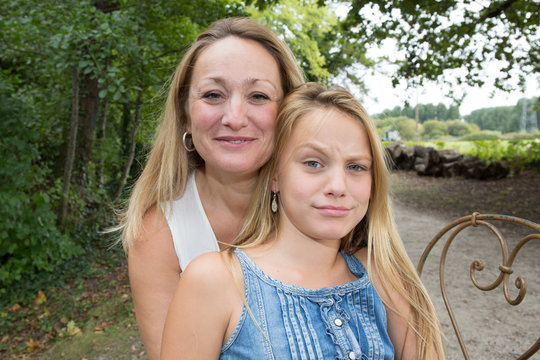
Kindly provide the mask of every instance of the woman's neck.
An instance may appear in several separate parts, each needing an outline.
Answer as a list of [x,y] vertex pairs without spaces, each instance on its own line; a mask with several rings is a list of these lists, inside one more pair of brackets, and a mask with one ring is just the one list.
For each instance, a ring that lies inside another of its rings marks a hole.
[[257,173],[250,175],[244,175],[226,174],[222,173],[216,174],[203,168],[196,171],[195,175],[195,179],[200,199],[207,216],[218,241],[228,244],[232,242],[240,230],[243,220],[246,211],[257,181]]
[[203,197],[218,203],[221,203],[231,211],[235,212],[244,212],[248,204],[256,185],[258,172],[246,175],[219,173],[208,171],[204,167],[196,171],[195,179],[199,193]]

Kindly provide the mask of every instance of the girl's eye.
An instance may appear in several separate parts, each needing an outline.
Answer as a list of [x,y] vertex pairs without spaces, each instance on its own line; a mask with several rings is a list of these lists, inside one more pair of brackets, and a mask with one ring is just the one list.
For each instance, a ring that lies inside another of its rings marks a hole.
[[319,162],[311,160],[309,161],[305,161],[304,164],[309,167],[314,168],[318,168],[322,166]]
[[362,166],[357,164],[351,164],[347,166],[347,169],[350,170],[357,172],[359,172],[365,170],[365,167]]

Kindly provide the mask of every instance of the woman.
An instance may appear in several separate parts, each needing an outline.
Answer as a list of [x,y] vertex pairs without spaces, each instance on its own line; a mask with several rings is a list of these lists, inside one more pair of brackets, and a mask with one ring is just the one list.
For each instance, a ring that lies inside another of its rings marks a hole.
[[185,271],[169,310],[163,336],[162,359],[172,359],[443,359],[440,331],[433,306],[403,247],[392,218],[388,195],[388,174],[376,129],[360,104],[346,90],[327,89],[315,84],[306,84],[286,97],[278,116],[275,152],[261,173],[244,226],[234,247],[222,253],[209,253],[195,259]]
[[162,332],[167,310],[182,271],[193,258],[205,252],[219,250],[232,241],[238,233],[261,167],[269,159],[272,149],[276,114],[283,96],[305,80],[289,49],[267,29],[246,18],[230,18],[217,21],[207,30],[201,33],[178,65],[170,87],[161,125],[147,163],[133,190],[127,211],[122,222],[124,247],[128,253],[129,274],[138,326],[150,359],[158,359]]

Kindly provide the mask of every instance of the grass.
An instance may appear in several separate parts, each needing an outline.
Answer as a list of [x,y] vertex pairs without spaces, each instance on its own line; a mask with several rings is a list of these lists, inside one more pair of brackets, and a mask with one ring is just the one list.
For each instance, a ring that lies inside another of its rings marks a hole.
[[96,307],[89,314],[90,319],[79,332],[71,336],[66,336],[58,341],[39,358],[46,360],[65,359],[102,359],[145,359],[146,357],[133,314],[131,297],[127,293],[110,298],[107,302]]
[[145,359],[146,355],[137,329],[127,275],[127,269],[124,255],[120,252],[102,249],[96,254],[86,254],[87,265],[80,267],[75,266],[65,274],[57,274],[59,279],[48,283],[40,282],[33,288],[41,288],[29,297],[28,289],[21,291],[18,299],[3,299],[4,306],[0,306],[0,359],[97,359],[103,360],[114,359]]

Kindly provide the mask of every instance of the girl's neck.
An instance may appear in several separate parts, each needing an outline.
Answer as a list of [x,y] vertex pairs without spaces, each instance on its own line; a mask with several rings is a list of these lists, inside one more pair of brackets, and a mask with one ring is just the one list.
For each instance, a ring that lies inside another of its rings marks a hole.
[[302,239],[288,237],[287,235],[278,233],[265,244],[247,250],[247,252],[262,270],[271,277],[286,283],[306,288],[319,288],[344,284],[354,281],[356,277],[351,273],[345,260],[339,250],[340,240],[330,241],[318,241],[306,238]]

